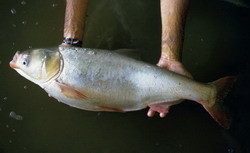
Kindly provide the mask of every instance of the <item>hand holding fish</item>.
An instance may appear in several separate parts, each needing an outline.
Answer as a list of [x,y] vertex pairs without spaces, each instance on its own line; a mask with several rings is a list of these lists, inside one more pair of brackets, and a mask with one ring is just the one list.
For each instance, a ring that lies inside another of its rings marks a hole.
[[[159,61],[157,65],[161,67],[179,74],[192,78],[192,75],[189,73],[181,62],[181,55],[183,44],[183,38],[185,22],[189,0],[161,0],[160,3],[161,9],[162,29],[162,33],[161,56]],[[172,101],[173,102],[170,101],[159,104],[155,104],[149,105],[150,108],[147,114],[149,117],[153,117],[156,113],[157,112],[159,113],[160,117],[165,117],[169,111],[171,105],[179,103],[179,101],[176,102]]]
[[[158,66],[171,71],[185,76],[189,78],[193,78],[191,74],[189,73],[181,62],[173,60],[168,60],[165,58],[161,58],[157,64]],[[149,117],[153,117],[156,113],[157,112],[158,112],[161,118],[165,117],[169,111],[171,105],[169,104],[176,104],[180,102],[176,101],[178,102],[171,101],[173,102],[170,101],[162,103],[158,104],[155,104],[149,105],[149,109],[147,114]]]
[[193,77],[190,72],[188,72],[184,65],[181,62],[173,60],[172,61],[170,60],[163,59],[161,58],[157,64],[157,66],[167,69],[174,72],[185,76],[189,78],[193,78]]

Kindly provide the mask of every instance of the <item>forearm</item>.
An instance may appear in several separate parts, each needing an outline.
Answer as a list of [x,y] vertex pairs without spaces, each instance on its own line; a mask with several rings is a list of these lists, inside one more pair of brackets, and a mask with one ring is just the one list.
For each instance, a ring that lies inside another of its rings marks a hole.
[[180,61],[181,59],[181,53],[183,45],[183,43],[184,29],[186,16],[189,2],[189,0],[161,0],[161,9],[162,29],[162,53],[161,57],[165,60],[175,60]]
[[81,40],[83,39],[83,30],[86,16],[88,0],[67,0],[66,3],[65,21],[64,28],[64,37],[66,37],[73,38]]

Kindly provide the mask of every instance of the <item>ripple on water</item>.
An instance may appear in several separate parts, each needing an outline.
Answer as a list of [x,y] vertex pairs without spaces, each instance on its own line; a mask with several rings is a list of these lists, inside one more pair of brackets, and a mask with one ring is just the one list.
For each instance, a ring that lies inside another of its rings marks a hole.
[[26,5],[27,4],[26,1],[22,1],[21,3],[22,5]]
[[52,4],[52,7],[57,7],[59,5],[57,4]]
[[23,117],[21,115],[17,115],[14,111],[11,111],[9,115],[10,117],[16,120],[23,120]]
[[25,25],[27,24],[27,21],[22,21],[22,24]]
[[16,10],[17,9],[13,8],[10,10],[12,14],[16,14]]

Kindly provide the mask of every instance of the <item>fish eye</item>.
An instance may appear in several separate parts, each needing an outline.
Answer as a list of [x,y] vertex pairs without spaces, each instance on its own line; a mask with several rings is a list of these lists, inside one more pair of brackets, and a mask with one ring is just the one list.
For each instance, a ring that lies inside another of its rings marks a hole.
[[23,65],[27,66],[28,64],[28,57],[25,57],[22,63]]

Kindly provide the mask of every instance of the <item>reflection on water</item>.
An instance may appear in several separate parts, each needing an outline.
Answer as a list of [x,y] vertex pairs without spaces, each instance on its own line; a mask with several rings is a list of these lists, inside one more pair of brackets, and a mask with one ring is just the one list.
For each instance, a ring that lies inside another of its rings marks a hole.
[[[119,113],[91,112],[79,110],[62,104],[51,98],[37,86],[25,79],[9,68],[8,63],[16,51],[31,48],[54,46],[61,43],[62,39],[64,12],[65,2],[60,0],[35,1],[29,0],[22,1],[11,0],[0,2],[0,16],[2,20],[1,24],[0,37],[1,45],[0,50],[0,153],[27,152],[43,152],[78,153],[82,152],[105,153],[128,153],[132,152],[155,153],[180,153],[222,153],[245,152],[249,150],[250,135],[249,104],[249,51],[249,12],[249,8],[243,8],[218,0],[192,1],[187,22],[183,58],[184,63],[197,80],[204,81],[211,81],[223,76],[240,74],[233,91],[226,100],[226,104],[230,107],[234,115],[234,120],[231,130],[225,131],[214,122],[202,107],[195,103],[189,101],[173,107],[167,118],[146,118],[146,110],[127,113]],[[160,22],[159,1],[143,0],[130,1],[114,0],[91,0],[89,7],[84,39],[84,47],[112,49],[127,48],[143,49],[143,60],[156,64],[160,51]]]
[[10,117],[16,120],[23,120],[23,117],[21,115],[17,115],[14,111],[11,111],[9,114]]
[[16,12],[15,8],[12,8],[11,11],[12,14],[16,14]]

